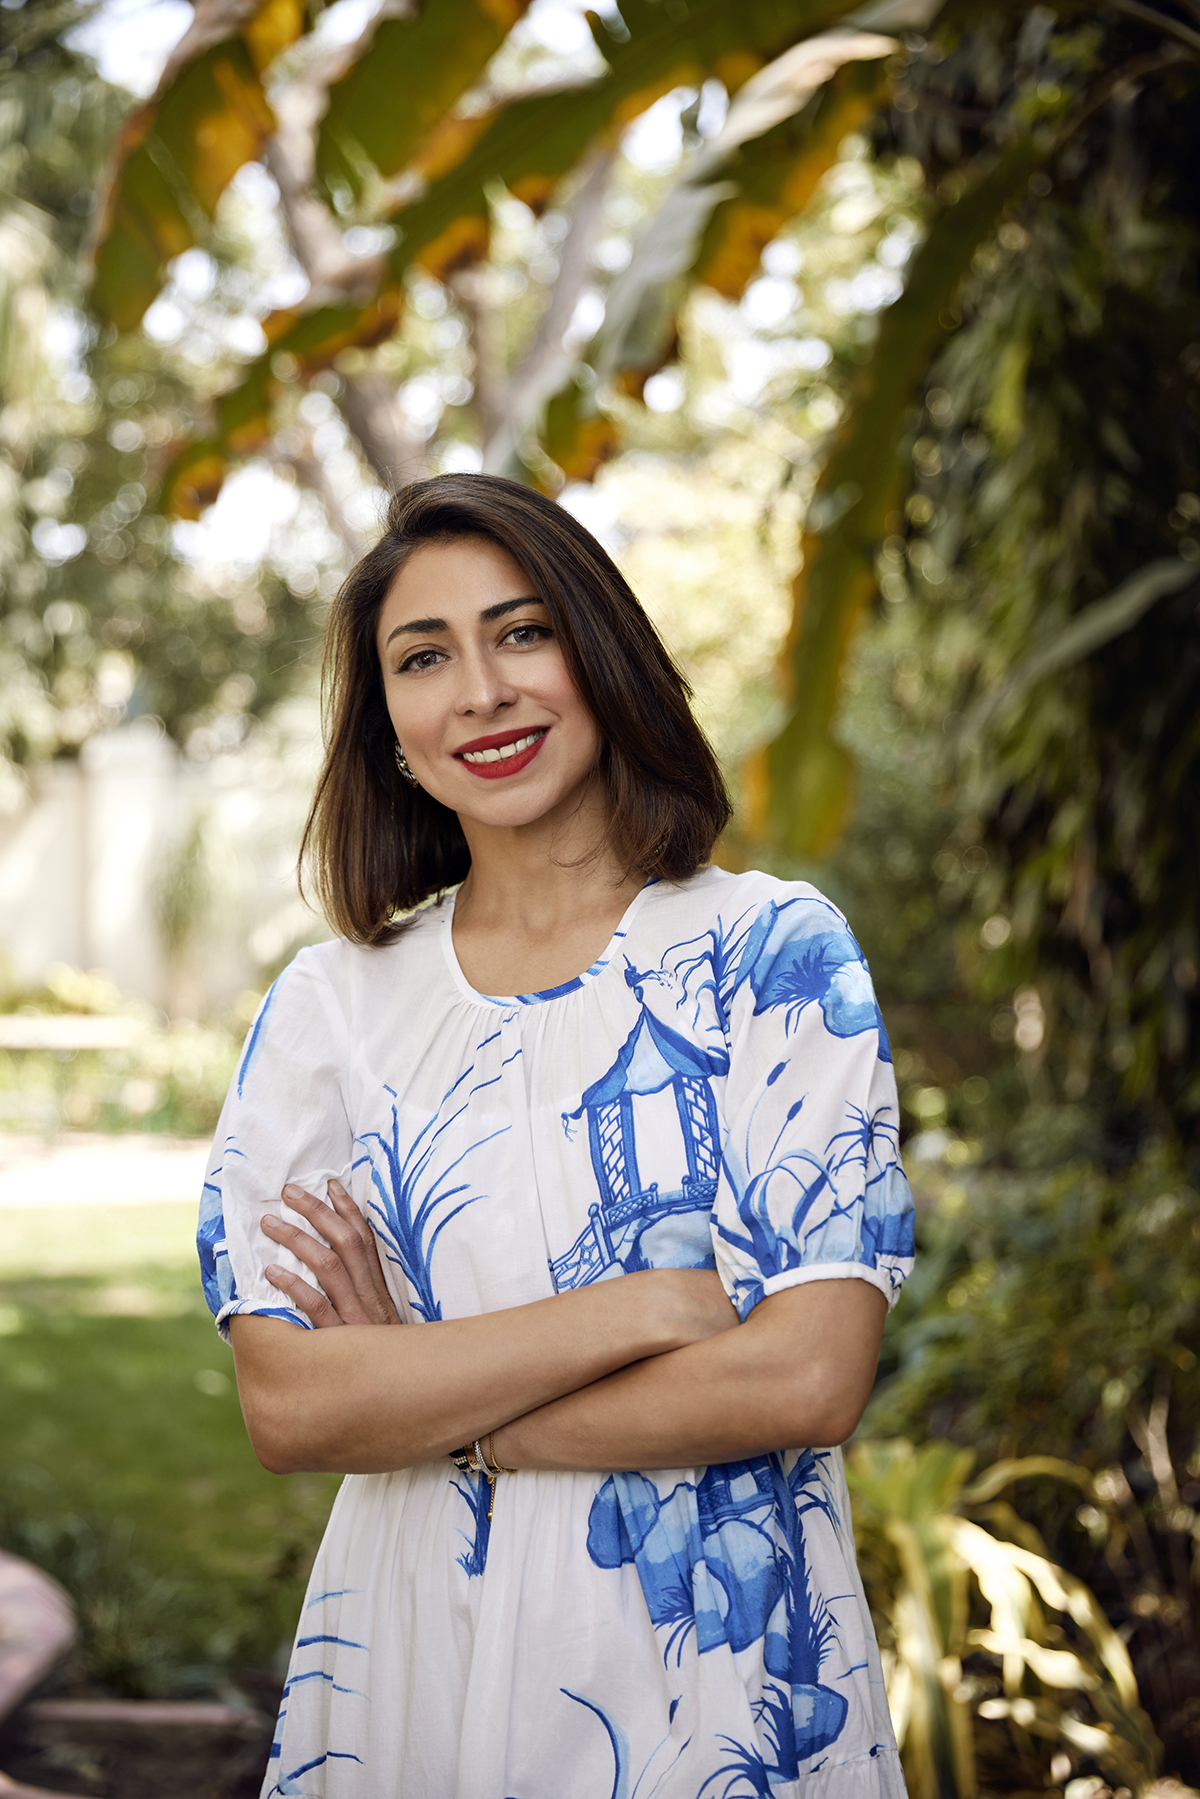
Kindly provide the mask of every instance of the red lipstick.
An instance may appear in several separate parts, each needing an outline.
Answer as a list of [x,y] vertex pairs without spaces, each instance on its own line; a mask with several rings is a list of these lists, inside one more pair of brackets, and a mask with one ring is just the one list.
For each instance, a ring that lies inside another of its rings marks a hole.
[[[550,728],[545,726],[512,729],[472,740],[452,752],[473,775],[486,779],[503,778],[521,771],[530,764],[541,748]],[[502,753],[512,745],[522,745],[507,755]]]

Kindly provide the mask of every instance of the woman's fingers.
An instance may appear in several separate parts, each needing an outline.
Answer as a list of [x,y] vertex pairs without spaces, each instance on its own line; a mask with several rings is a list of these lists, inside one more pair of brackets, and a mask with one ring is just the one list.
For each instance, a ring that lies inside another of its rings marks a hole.
[[[335,1246],[272,1214],[265,1214],[261,1226],[266,1235],[297,1257],[313,1274],[343,1323],[367,1322],[354,1284]],[[313,1196],[298,1189],[283,1189],[289,1206],[311,1220],[315,1229],[326,1235],[326,1219],[337,1225],[336,1215]]]
[[298,1276],[289,1272],[278,1265],[272,1264],[264,1269],[268,1280],[283,1292],[297,1310],[303,1313],[316,1328],[323,1328],[340,1325],[344,1322],[325,1295]]
[[266,1234],[292,1251],[316,1276],[342,1323],[386,1324],[400,1322],[384,1281],[372,1231],[340,1182],[329,1181],[330,1204],[292,1183],[284,1187],[282,1196],[290,1208],[302,1215],[324,1242],[308,1232],[268,1213],[261,1226]]
[[382,1268],[375,1234],[350,1195],[339,1181],[332,1179],[328,1183],[329,1200],[340,1218],[350,1227],[352,1238],[348,1255],[345,1249],[341,1253],[362,1300],[369,1303],[378,1314],[376,1322],[395,1323],[402,1322],[392,1300]]
[[299,1207],[326,1239],[338,1256],[351,1284],[359,1311],[353,1321],[383,1324],[400,1322],[386,1287],[375,1246],[374,1233],[343,1185],[335,1177],[328,1182],[329,1204],[323,1204],[299,1188],[285,1187],[284,1196],[292,1206],[302,1201]]

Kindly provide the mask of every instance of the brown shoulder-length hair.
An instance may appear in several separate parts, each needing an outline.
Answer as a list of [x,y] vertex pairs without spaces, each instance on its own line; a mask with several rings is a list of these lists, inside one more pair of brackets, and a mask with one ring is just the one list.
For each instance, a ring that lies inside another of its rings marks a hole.
[[301,861],[334,928],[357,943],[377,945],[391,941],[402,927],[401,914],[466,876],[471,860],[457,814],[401,777],[394,759],[395,734],[387,711],[376,643],[377,618],[393,580],[410,556],[424,544],[486,537],[512,555],[549,611],[570,674],[604,741],[597,768],[610,800],[609,847],[625,868],[672,881],[688,878],[705,861],[730,814],[728,795],[715,756],[689,710],[690,690],[627,583],[601,545],[570,513],[534,490],[498,476],[452,473],[413,484],[392,498],[383,536],[350,573],[332,605],[322,666],[327,749],[302,842]]

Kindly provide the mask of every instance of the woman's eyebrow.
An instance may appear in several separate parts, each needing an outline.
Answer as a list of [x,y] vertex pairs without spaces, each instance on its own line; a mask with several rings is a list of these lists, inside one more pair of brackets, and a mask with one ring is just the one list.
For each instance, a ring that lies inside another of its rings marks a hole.
[[[394,628],[385,641],[385,649],[396,636],[433,634],[450,629],[445,618],[429,617],[408,622]],[[479,615],[480,622],[487,623],[493,622],[511,612],[532,604],[545,605],[539,596],[532,594],[499,602],[482,610]]]
[[487,623],[492,622],[509,613],[531,604],[545,605],[538,595],[530,594],[497,603],[481,611],[479,617],[481,622]]

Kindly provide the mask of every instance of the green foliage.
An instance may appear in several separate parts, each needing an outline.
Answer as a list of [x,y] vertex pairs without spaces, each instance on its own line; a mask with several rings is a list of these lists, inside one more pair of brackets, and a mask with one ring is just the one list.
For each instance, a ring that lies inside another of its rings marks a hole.
[[774,836],[798,853],[819,854],[841,835],[851,800],[851,764],[831,733],[848,651],[876,586],[872,552],[904,487],[893,449],[934,346],[946,335],[948,309],[971,257],[1039,161],[1038,147],[1028,139],[1019,143],[932,224],[902,294],[885,313],[874,350],[851,389],[846,415],[823,467],[809,512],[795,594],[795,620],[789,657],[793,712],[768,751],[770,786],[766,820]]
[[[124,1270],[119,1289],[99,1279],[1,1282],[0,1434],[6,1447],[0,1479],[0,1546],[32,1559],[62,1582],[80,1610],[81,1641],[59,1678],[137,1697],[211,1692],[243,1670],[269,1667],[286,1651],[313,1552],[337,1481],[308,1475],[280,1482],[259,1467],[244,1434],[229,1357],[195,1295],[195,1269],[146,1271]],[[157,1316],[103,1316],[105,1308],[135,1306]]]
[[1061,1156],[1073,1121],[1035,1107],[1009,1133],[1007,1150],[1016,1170],[915,1165],[919,1203],[918,1265],[889,1327],[883,1372],[864,1425],[866,1433],[947,1436],[987,1458],[1054,1456],[1079,1464],[1091,1478],[1085,1502],[1056,1483],[1038,1482],[1021,1492],[1020,1516],[1037,1524],[1054,1557],[1094,1587],[1112,1623],[1127,1634],[1141,1693],[1166,1747],[1166,1765],[1193,1779],[1200,1768],[1200,1721],[1191,1698],[1200,1679],[1196,1642],[1196,1573],[1200,1573],[1200,1390],[1195,1375],[1200,1348],[1200,1199],[1168,1156],[1150,1156],[1120,1173]]
[[[1198,65],[1145,21],[1086,25],[1054,36],[1052,15],[962,15],[912,60],[884,141],[922,159],[931,186],[957,183],[987,153],[998,109],[1019,107],[1032,88],[1062,97],[1082,85],[1096,101],[1052,155],[1026,201],[981,251],[956,301],[961,323],[927,377],[926,404],[913,432],[910,498],[885,542],[879,570],[893,599],[911,595],[926,622],[926,661],[934,705],[961,708],[955,751],[967,837],[987,863],[963,882],[961,900],[993,920],[999,950],[979,972],[986,992],[1033,983],[1047,1024],[1030,1071],[1062,1099],[1094,1098],[1118,1130],[1133,1134],[1164,1121],[1194,1145],[1200,1127],[1197,830],[1200,680],[1194,625],[1200,566],[1200,425],[1196,258],[1200,221],[1190,169],[1196,158]],[[1089,607],[1159,564],[1180,571],[1158,599],[1068,664],[1054,650]]]
[[[984,1790],[1012,1792],[1014,1779],[1031,1788],[1056,1784],[1050,1759],[1066,1750],[1141,1794],[1155,1774],[1160,1746],[1142,1709],[1126,1648],[1085,1585],[1049,1559],[1038,1534],[995,1495],[1033,1474],[1086,1485],[1086,1471],[1047,1457],[1010,1461],[988,1469],[968,1488],[973,1453],[935,1440],[917,1450],[905,1439],[858,1443],[846,1460],[864,1576],[880,1624],[889,1698],[911,1799],[976,1799],[978,1760],[984,1761]],[[1007,1724],[1007,1731],[988,1731],[992,1722]]]
[[[1160,1379],[1172,1384],[1177,1402],[1172,1422],[1181,1458],[1200,1450],[1200,1398],[1190,1374],[1200,1345],[1200,1200],[1168,1163],[1149,1159],[1123,1174],[1107,1174],[1093,1164],[1067,1161],[1042,1173],[1035,1165],[1039,1153],[1054,1152],[1054,1118],[1035,1108],[1010,1135],[1010,1153],[1035,1166],[1006,1173],[990,1170],[958,1174],[942,1188],[940,1205],[924,1217],[921,1261],[888,1341],[897,1370],[874,1402],[897,1428],[910,1428],[918,1418],[977,1446],[983,1455],[1058,1454],[1098,1467],[1119,1452],[1131,1400],[1148,1407]],[[1174,1270],[1170,1284],[1161,1281],[1164,1266]]]
[[[191,372],[140,334],[119,339],[97,331],[80,311],[76,258],[93,202],[95,171],[119,119],[123,97],[100,80],[88,60],[64,46],[60,33],[79,16],[73,8],[27,7],[0,11],[0,32],[6,44],[0,70],[0,315],[8,359],[0,368],[0,665],[6,695],[0,713],[0,766],[74,751],[87,736],[124,716],[157,715],[180,743],[193,738],[209,751],[238,742],[249,721],[291,689],[320,629],[317,583],[300,594],[275,575],[232,577],[215,593],[178,561],[168,525],[155,508],[158,480],[167,446],[194,428],[199,402]],[[47,321],[54,324],[58,348],[51,356],[44,349]]]
[[122,999],[105,978],[61,965],[53,966],[37,989],[10,982],[0,989],[0,1010],[36,1016],[68,1014],[112,1018],[128,1026],[125,1045],[104,1049],[0,1049],[0,1125],[7,1129],[52,1134],[64,1125],[83,1129],[157,1131],[179,1136],[211,1136],[240,1053],[241,1042],[260,996],[246,993],[227,1020],[202,1024],[184,1018],[168,1022],[153,1007]]

